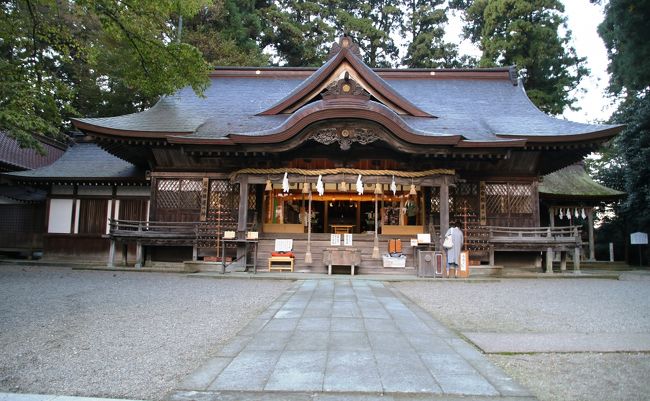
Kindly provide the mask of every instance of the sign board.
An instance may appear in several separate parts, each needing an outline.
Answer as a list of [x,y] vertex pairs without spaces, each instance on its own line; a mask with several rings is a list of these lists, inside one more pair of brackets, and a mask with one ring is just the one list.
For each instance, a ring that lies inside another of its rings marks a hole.
[[431,242],[431,237],[430,233],[424,233],[420,234],[421,233],[417,234],[417,242],[420,244],[430,244]]
[[641,232],[638,232],[630,234],[631,242],[632,245],[647,245],[648,243],[648,234],[646,233]]
[[340,246],[341,244],[341,235],[339,234],[331,234],[331,237],[330,242],[331,246]]
[[344,246],[352,246],[353,242],[353,235],[349,233],[345,233],[347,234],[344,234]]
[[469,272],[470,274],[469,267],[469,252],[467,251],[462,251],[460,254],[460,264],[459,268],[456,272],[457,277],[469,277]]

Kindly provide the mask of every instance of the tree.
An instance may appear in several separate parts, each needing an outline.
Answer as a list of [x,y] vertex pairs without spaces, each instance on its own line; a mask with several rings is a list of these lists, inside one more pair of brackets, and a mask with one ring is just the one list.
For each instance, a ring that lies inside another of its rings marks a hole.
[[282,0],[264,2],[262,6],[258,5],[262,23],[262,30],[260,41],[262,48],[269,47],[276,53],[282,63],[291,66],[320,66],[326,58],[330,43],[334,40],[334,29],[327,22],[327,11],[321,1]]
[[[566,26],[566,17],[563,16],[564,8],[560,0],[451,0],[451,6],[464,10],[467,24],[464,29],[464,35],[477,44],[482,52],[480,66],[486,67],[515,65],[519,68],[527,70],[526,88],[528,96],[541,110],[554,115],[560,114],[567,107],[571,107],[575,100],[571,93],[588,72],[584,65],[585,59],[577,56],[574,48],[570,45],[571,33]],[[566,33],[561,36],[560,28]]]
[[379,0],[371,0],[363,2],[351,0],[335,0],[329,2],[329,14],[338,32],[348,34],[358,43],[365,63],[372,67],[394,67],[399,60],[399,48],[393,39],[402,27],[402,21],[404,17],[403,1]]
[[444,41],[445,27],[448,21],[447,14],[448,8],[444,7],[445,0],[426,1],[422,0],[407,0],[406,4],[408,8],[407,15],[407,22],[403,28],[403,36],[409,35],[412,39],[408,46],[406,55],[402,60],[402,64],[411,68],[451,68],[463,66],[464,62],[459,57],[457,45]]
[[192,45],[199,49],[209,64],[213,66],[228,66],[232,65],[245,66],[259,66],[268,65],[270,59],[263,54],[256,41],[260,36],[262,28],[260,17],[255,7],[255,2],[251,0],[246,1],[224,0],[213,0],[212,4],[203,8],[192,18],[185,21],[183,28],[183,41]]
[[646,91],[650,83],[650,66],[647,62],[650,58],[650,32],[645,25],[650,18],[650,0],[612,0],[605,6],[605,17],[598,30],[607,48],[609,63],[608,70],[611,75],[610,88],[613,93],[619,93],[624,89],[631,91]]
[[205,0],[159,0],[154,2],[146,0],[131,0],[127,2],[106,0],[10,0],[0,3],[0,128],[19,141],[22,146],[38,147],[33,134],[57,135],[66,129],[69,118],[81,112],[85,115],[106,115],[106,110],[120,114],[148,105],[160,95],[172,93],[180,87],[189,85],[200,94],[207,84],[206,65],[199,51],[192,46],[176,40],[174,19],[179,15],[191,16],[205,4]]

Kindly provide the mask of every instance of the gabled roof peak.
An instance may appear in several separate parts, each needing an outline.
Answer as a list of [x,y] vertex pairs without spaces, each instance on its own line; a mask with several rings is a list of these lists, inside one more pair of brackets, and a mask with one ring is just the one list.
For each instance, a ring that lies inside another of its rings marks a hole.
[[258,115],[270,115],[289,114],[293,113],[322,94],[323,91],[335,82],[352,77],[356,83],[372,97],[401,116],[434,117],[401,95],[361,60],[358,46],[348,36],[343,36],[338,43],[334,43],[330,52],[331,58],[320,68],[285,97],[268,109]]
[[360,59],[361,59],[361,54],[360,49],[357,43],[353,41],[351,37],[345,34],[339,39],[338,43],[333,43],[328,56],[328,60],[334,57],[343,49],[348,49],[349,51]]

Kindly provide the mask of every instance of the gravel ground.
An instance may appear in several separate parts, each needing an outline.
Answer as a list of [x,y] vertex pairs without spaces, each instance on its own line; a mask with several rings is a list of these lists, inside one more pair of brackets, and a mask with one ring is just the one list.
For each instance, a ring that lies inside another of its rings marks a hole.
[[[455,282],[407,282],[393,284],[403,293],[440,320],[458,331],[521,332],[618,333],[650,333],[650,281],[623,281],[587,279],[573,280],[539,279],[535,280],[504,280],[500,282],[473,283]],[[572,353],[562,354],[546,353],[542,354],[488,355],[490,359],[531,390],[541,401],[590,400],[650,400],[650,353]]]
[[50,267],[0,266],[0,392],[37,393],[158,400],[198,366],[292,284],[288,281],[234,280],[201,280],[175,274],[85,271]]

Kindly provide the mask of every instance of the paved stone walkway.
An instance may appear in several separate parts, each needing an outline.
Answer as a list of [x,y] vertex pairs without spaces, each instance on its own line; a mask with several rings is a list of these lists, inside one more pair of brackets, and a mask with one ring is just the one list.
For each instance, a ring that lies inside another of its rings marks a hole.
[[168,396],[169,400],[300,400],[396,400],[450,400],[469,395],[474,400],[535,400],[532,395],[484,357],[481,353],[388,285],[377,281],[337,279],[299,281],[246,327],[203,366],[191,375]]

